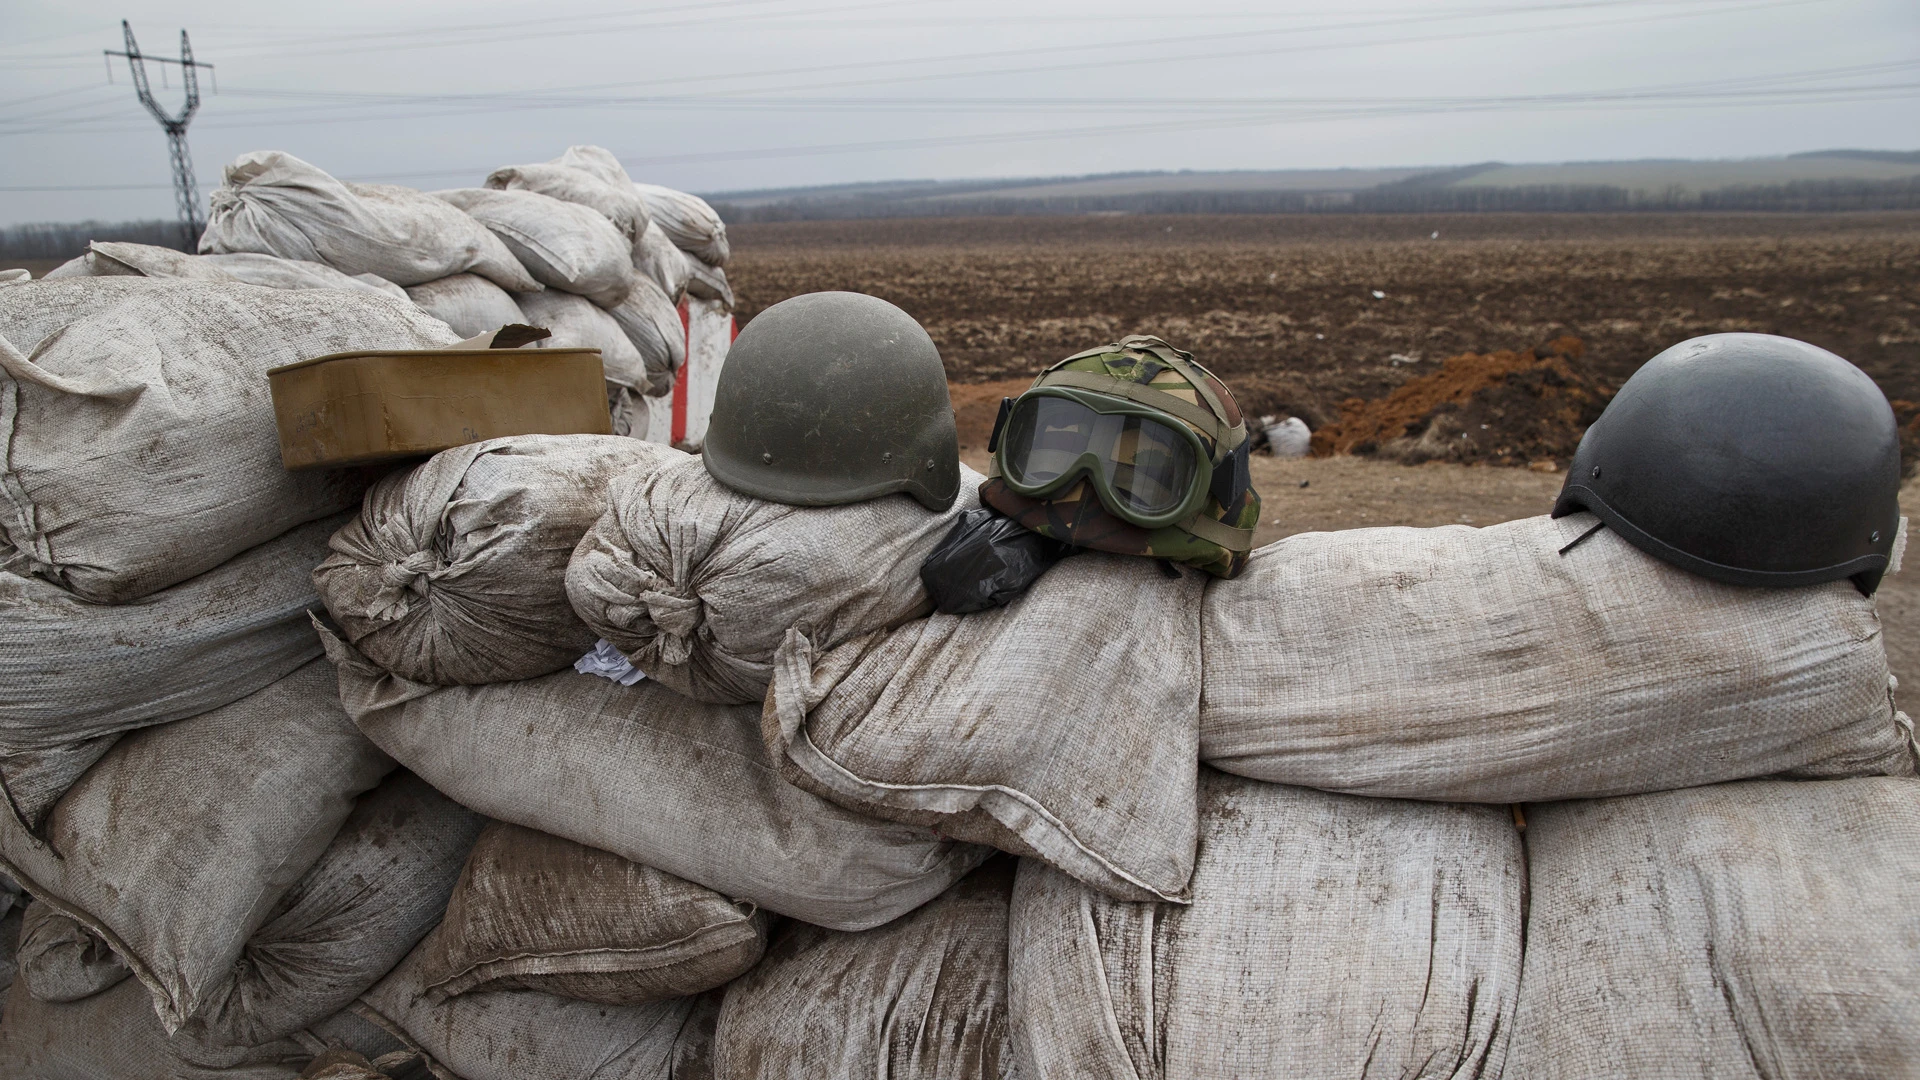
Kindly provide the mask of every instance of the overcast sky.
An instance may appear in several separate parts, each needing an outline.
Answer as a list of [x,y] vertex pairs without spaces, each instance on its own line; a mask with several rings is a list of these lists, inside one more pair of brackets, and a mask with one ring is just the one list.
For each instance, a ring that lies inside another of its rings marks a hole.
[[[124,61],[105,62],[100,50],[121,48],[120,17],[130,18],[143,50],[176,57],[183,26],[199,59],[217,64],[189,138],[203,199],[229,160],[248,149],[285,149],[340,176],[433,188],[477,184],[493,166],[548,159],[574,142],[613,149],[635,178],[703,192],[889,179],[1042,176],[1153,169],[1262,169],[1675,157],[1748,158],[1827,148],[1920,149],[1920,4],[1913,0],[999,0],[659,0],[650,3],[336,0],[296,5],[225,0],[3,0],[0,4],[0,222],[172,217],[165,136],[136,102]],[[149,65],[156,93],[169,108],[180,104],[178,71]]]

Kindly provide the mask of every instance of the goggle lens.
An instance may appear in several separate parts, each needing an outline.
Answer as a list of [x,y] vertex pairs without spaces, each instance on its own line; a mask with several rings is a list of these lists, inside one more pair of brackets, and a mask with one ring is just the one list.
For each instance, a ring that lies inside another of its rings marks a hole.
[[1071,473],[1088,454],[1096,460],[1104,496],[1117,503],[1109,508],[1151,516],[1172,512],[1186,501],[1201,467],[1190,439],[1161,421],[1139,415],[1099,413],[1079,402],[1067,398],[1039,395],[1023,398],[1013,406],[1001,446],[1002,466],[1012,480],[1031,489],[1039,489]]

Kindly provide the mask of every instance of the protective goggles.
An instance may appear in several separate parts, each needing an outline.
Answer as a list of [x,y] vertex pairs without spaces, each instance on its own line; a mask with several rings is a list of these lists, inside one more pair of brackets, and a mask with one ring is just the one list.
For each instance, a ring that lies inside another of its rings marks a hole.
[[1041,386],[1004,405],[990,450],[996,453],[1001,477],[1008,488],[1025,497],[1044,499],[1057,494],[1084,478],[1109,512],[1138,527],[1154,529],[1181,523],[1205,506],[1214,470],[1208,445],[1191,427],[1147,406],[1098,393],[1057,386]]

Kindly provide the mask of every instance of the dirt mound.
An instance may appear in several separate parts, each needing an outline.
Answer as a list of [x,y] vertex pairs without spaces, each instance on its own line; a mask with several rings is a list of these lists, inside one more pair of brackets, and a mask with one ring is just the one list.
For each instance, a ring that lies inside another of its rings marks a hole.
[[1580,338],[1565,336],[1527,350],[1461,354],[1445,360],[1438,371],[1411,379],[1378,400],[1351,398],[1340,404],[1338,420],[1313,433],[1313,455],[1347,454],[1383,457],[1408,463],[1436,460],[1520,466],[1549,460],[1562,466],[1573,454],[1587,426],[1597,418],[1613,391],[1578,366],[1586,348]]

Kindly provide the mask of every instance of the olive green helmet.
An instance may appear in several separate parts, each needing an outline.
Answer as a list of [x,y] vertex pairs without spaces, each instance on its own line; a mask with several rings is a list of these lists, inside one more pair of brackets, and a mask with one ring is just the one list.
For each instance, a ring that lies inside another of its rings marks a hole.
[[960,479],[957,430],[943,365],[928,333],[905,311],[877,297],[851,292],[821,292],[798,296],[773,305],[753,318],[733,342],[718,380],[703,456],[710,475],[731,489],[780,503],[811,506],[855,503],[902,491],[933,511],[949,508],[957,497]]

